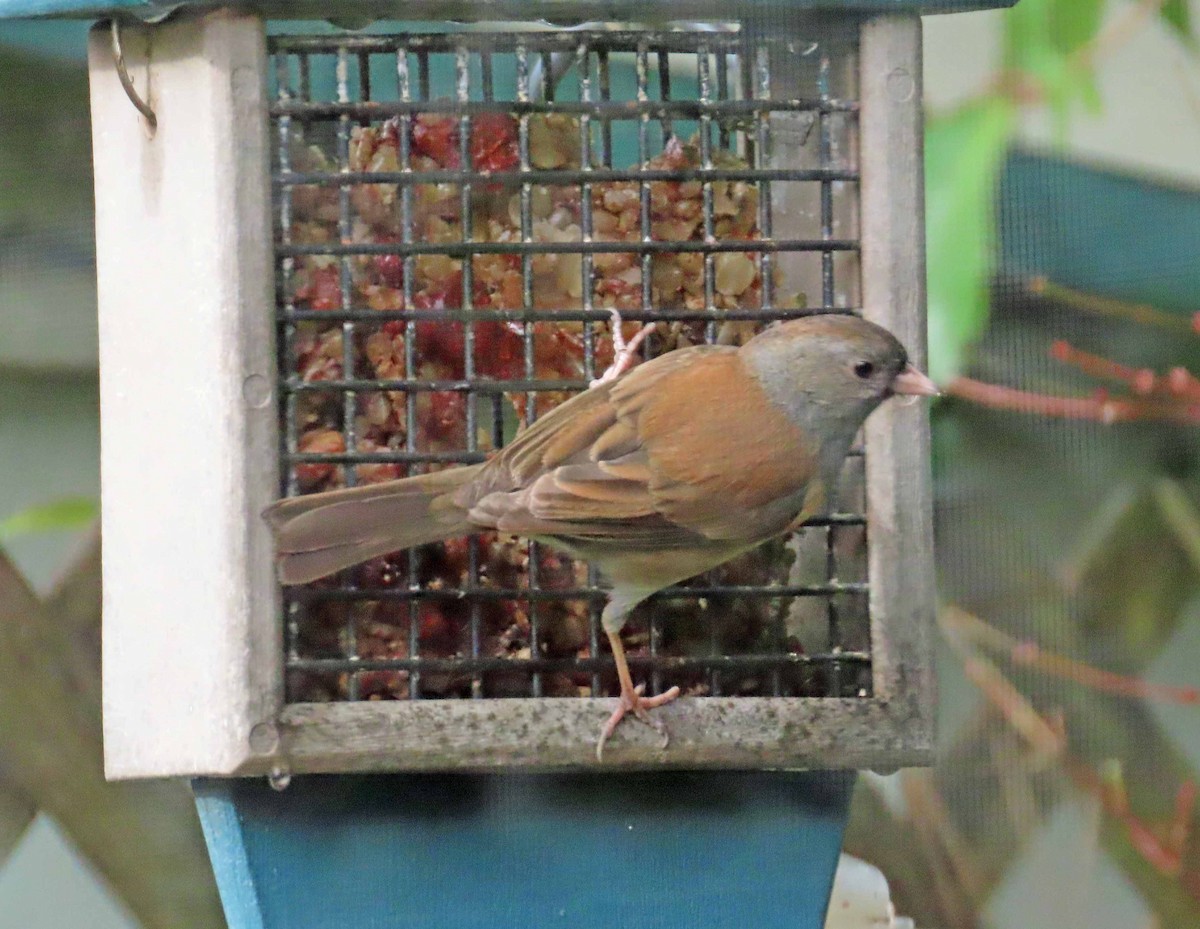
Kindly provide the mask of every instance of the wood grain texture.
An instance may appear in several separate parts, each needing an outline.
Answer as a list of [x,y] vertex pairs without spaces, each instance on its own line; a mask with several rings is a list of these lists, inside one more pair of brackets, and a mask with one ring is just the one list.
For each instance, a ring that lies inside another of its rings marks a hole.
[[[935,694],[931,632],[936,605],[933,548],[929,421],[928,404],[886,403],[865,426],[871,627],[875,697],[892,705],[904,704],[905,731],[895,734],[924,764],[932,761]],[[925,290],[921,23],[917,16],[885,16],[864,23],[860,45],[862,284],[864,316],[889,329],[908,347],[913,362],[924,368],[926,355],[926,294]]]
[[[100,650],[100,548],[98,532],[93,532],[80,557],[72,563],[43,601],[42,611],[51,620],[38,629],[46,653],[55,664],[61,685],[72,697],[60,712],[75,715],[81,726],[95,725],[101,700],[99,656]],[[0,865],[16,846],[37,814],[38,806],[33,797],[18,786],[19,777],[7,772],[10,762],[0,756]]]
[[[907,747],[903,736],[915,720],[898,714],[912,711],[907,703],[863,699],[711,698],[679,699],[655,712],[672,734],[670,745],[664,750],[656,733],[635,723],[622,727],[606,747],[602,766],[595,761],[594,739],[615,701],[608,699],[545,698],[478,701],[442,701],[294,704],[285,709],[280,726],[284,749],[293,772],[369,771],[456,768],[487,770],[521,765],[553,770],[644,768],[855,768],[880,764],[899,766],[918,763],[924,755]],[[261,762],[244,773],[264,773]]]
[[[90,665],[92,677],[98,675],[99,656],[95,651],[65,654],[85,640],[63,638],[57,626],[70,621],[41,603],[8,559],[0,552],[0,740],[7,805],[25,804],[51,816],[146,929],[217,929],[221,926],[219,906],[197,823],[183,784],[167,782],[106,784],[102,764],[100,706],[95,692],[78,689],[73,670]],[[95,572],[95,562],[85,559],[76,571]],[[70,580],[61,586],[88,586],[88,582]]]
[[92,32],[89,50],[95,164],[100,335],[104,584],[104,717],[107,772],[112,778],[236,770],[250,752],[250,732],[257,723],[273,718],[280,701],[280,629],[269,532],[258,514],[276,494],[278,476],[274,385],[272,241],[264,35],[261,19],[225,11],[124,30],[125,55],[134,81],[157,114],[158,128],[152,135],[125,95],[115,73],[107,27]]

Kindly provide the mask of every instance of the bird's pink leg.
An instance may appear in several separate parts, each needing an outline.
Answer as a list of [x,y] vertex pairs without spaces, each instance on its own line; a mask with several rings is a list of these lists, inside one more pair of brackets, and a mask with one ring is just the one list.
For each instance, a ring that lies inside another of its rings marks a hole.
[[663,737],[662,747],[669,745],[669,735],[664,724],[651,718],[648,711],[672,701],[680,695],[680,689],[676,686],[659,695],[648,698],[642,696],[644,685],[634,687],[623,647],[618,633],[606,630],[612,649],[621,686],[621,693],[618,706],[603,727],[596,748],[596,759],[601,762],[604,744],[627,714],[631,713],[639,720],[659,732]]
[[622,319],[618,310],[610,310],[612,318],[612,338],[614,350],[614,360],[606,370],[597,378],[591,381],[589,387],[595,387],[616,379],[631,367],[637,350],[648,334],[654,328],[654,323],[647,323],[626,343],[622,330]]

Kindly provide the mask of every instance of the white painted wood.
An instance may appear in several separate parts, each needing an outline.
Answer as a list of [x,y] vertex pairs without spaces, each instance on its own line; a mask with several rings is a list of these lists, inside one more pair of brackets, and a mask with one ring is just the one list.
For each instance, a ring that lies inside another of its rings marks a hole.
[[[224,11],[158,26],[123,29],[124,52],[135,84],[157,114],[158,131],[151,135],[117,80],[107,27],[94,30],[89,45],[96,202],[101,387],[104,622],[104,726],[107,775],[112,778],[234,772],[253,757],[249,733],[257,723],[275,718],[281,696],[280,635],[269,535],[258,514],[276,494],[278,460],[274,383],[272,243],[264,36],[261,20]],[[258,729],[256,747],[272,750],[271,730]]]
[[[865,425],[871,627],[875,697],[891,703],[904,746],[928,762],[932,759],[935,694],[931,631],[935,608],[929,420],[929,404],[891,401],[871,416]],[[925,277],[921,30],[920,17],[911,14],[878,17],[863,24],[860,42],[861,267],[864,316],[892,330],[906,346],[914,363],[923,367],[926,356],[926,302]],[[891,768],[888,758],[871,764]]]

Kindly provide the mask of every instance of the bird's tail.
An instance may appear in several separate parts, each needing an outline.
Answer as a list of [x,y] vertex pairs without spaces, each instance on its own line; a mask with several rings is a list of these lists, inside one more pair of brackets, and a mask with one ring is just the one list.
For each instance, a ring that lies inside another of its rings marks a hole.
[[273,504],[263,514],[275,534],[279,578],[283,584],[306,583],[377,556],[465,534],[470,531],[465,509],[453,501],[453,492],[477,475],[479,465],[452,469],[388,482],[285,499]]

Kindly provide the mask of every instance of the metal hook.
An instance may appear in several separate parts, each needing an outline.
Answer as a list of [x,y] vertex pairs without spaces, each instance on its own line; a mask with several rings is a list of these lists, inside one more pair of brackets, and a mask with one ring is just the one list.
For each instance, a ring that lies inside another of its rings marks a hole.
[[152,132],[157,129],[157,119],[156,115],[149,105],[138,93],[129,74],[125,64],[121,42],[119,19],[113,18],[110,22],[113,54],[118,76],[122,86],[131,102],[147,121]]

